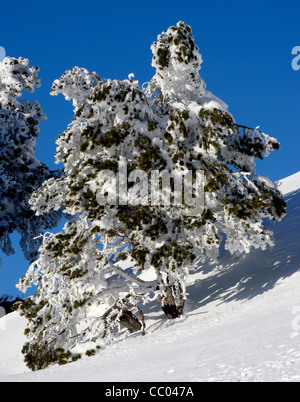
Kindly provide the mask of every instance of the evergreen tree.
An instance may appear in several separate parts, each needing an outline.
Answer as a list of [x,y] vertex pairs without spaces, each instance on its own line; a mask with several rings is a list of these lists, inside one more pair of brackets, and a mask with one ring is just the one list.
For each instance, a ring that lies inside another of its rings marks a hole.
[[[73,217],[59,234],[44,236],[39,259],[35,261],[19,284],[20,289],[24,290],[33,283],[39,285],[37,293],[22,305],[22,313],[30,320],[27,331],[28,341],[23,350],[28,365],[35,370],[56,362],[64,363],[78,357],[82,351],[92,354],[109,337],[115,325],[122,323],[132,332],[143,328],[136,313],[140,312],[138,300],[147,302],[149,295],[157,297],[168,318],[177,318],[182,314],[186,297],[185,289],[187,273],[195,268],[195,260],[216,259],[222,241],[231,253],[249,252],[252,247],[264,249],[274,241],[270,229],[263,227],[263,218],[278,220],[285,214],[285,204],[280,193],[271,181],[258,175],[255,168],[255,158],[262,158],[279,147],[278,141],[259,131],[238,126],[224,103],[206,90],[199,73],[202,60],[189,26],[181,22],[160,35],[152,47],[155,75],[145,90],[131,77],[127,80],[102,80],[96,74],[77,67],[67,72],[53,84],[52,94],[61,93],[74,104],[74,120],[65,132],[58,138],[56,160],[64,164],[65,176],[58,179],[52,178],[33,194],[30,202],[38,215],[64,207],[66,213]],[[138,276],[142,272],[154,272],[153,281],[144,281]],[[122,269],[116,262],[131,259],[131,269]]]
[[43,181],[47,180],[52,177],[58,178],[57,172],[52,172],[34,156],[36,143],[39,133],[39,120],[46,119],[38,102],[20,99],[23,90],[31,93],[41,85],[38,76],[38,68],[29,66],[29,61],[22,58],[18,59],[7,57],[0,63],[0,248],[7,256],[14,253],[10,238],[10,234],[16,231],[21,234],[20,245],[25,256],[31,263],[38,257],[38,249],[41,243],[41,238],[37,238],[44,229],[56,226],[61,216],[61,212],[51,212],[37,218],[28,203],[31,194],[42,185]]

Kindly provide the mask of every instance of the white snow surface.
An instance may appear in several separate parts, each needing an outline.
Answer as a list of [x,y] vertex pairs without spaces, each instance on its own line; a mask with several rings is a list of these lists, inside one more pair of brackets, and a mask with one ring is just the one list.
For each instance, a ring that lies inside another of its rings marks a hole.
[[284,194],[286,194],[290,193],[299,189],[300,183],[300,171],[284,179],[277,182],[278,187],[280,191]]
[[243,259],[237,260],[225,252],[221,253],[219,260],[216,264],[207,263],[197,272],[190,275],[188,290],[189,294],[184,317],[173,321],[166,320],[157,303],[149,304],[144,310],[147,326],[146,335],[134,334],[109,346],[94,357],[85,357],[81,360],[64,366],[55,366],[32,373],[25,365],[20,351],[25,340],[23,333],[27,321],[14,312],[0,319],[0,382],[86,382],[90,381],[113,382],[201,382],[208,381],[231,382],[235,381],[250,382],[268,381],[275,382],[300,382],[300,217],[300,172],[279,182],[281,191],[285,194],[288,205],[288,214],[281,222],[272,224],[276,241],[275,247],[266,251],[254,250]]

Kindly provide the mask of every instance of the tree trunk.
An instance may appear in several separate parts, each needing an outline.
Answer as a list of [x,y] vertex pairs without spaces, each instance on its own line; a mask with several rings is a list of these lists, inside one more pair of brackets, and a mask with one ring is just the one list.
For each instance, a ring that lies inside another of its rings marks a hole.
[[[145,326],[146,328],[143,311],[139,308],[138,308],[141,318],[141,323],[133,312],[129,310],[131,308],[135,306],[128,303],[128,299],[130,295],[128,295],[120,301],[118,299],[113,306],[109,308],[103,316],[103,319],[105,323],[105,328],[103,332],[103,339],[106,335],[107,331],[110,327],[111,323],[116,322],[117,317],[119,317],[119,322],[128,329],[130,333],[133,333],[142,330],[143,336],[145,333]],[[111,315],[114,310],[122,313],[120,315],[116,313]]]
[[137,318],[131,311],[127,310],[123,310],[122,315],[119,319],[122,325],[123,325],[128,329],[130,333],[133,333],[141,330],[142,329],[142,325]]
[[[180,318],[183,313],[184,305],[185,305],[185,301],[182,295],[180,295],[180,303],[179,305],[177,304],[175,299],[174,294],[177,290],[175,285],[171,285],[173,286],[167,286],[165,291],[165,295],[163,296],[159,295],[159,299],[162,309],[169,319],[171,319]],[[181,287],[178,283],[178,287],[181,291]]]

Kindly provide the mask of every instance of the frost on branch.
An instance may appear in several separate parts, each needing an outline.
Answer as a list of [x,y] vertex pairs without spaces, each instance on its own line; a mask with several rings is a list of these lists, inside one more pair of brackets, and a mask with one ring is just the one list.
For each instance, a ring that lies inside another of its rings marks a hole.
[[64,75],[59,79],[54,81],[51,91],[51,94],[54,96],[60,94],[60,93],[64,95],[66,100],[73,100],[73,104],[75,108],[75,114],[81,106],[84,106],[86,100],[90,95],[93,89],[93,86],[99,82],[100,78],[95,72],[91,73],[85,69],[76,67],[71,70],[66,71]]
[[27,202],[31,195],[43,182],[51,177],[59,177],[56,173],[51,171],[34,156],[36,143],[39,133],[39,120],[47,119],[37,101],[19,100],[23,90],[31,93],[36,88],[40,86],[40,81],[38,77],[38,68],[29,66],[29,61],[22,58],[18,59],[7,57],[0,64],[0,192],[0,238],[1,250],[8,255],[14,253],[9,235],[15,231],[21,234],[21,240],[20,244],[25,257],[31,262],[37,258],[38,249],[41,243],[41,239],[35,239],[44,229],[56,226],[61,216],[60,212],[53,212],[37,218]]
[[158,40],[151,47],[153,54],[152,66],[156,68],[157,72],[155,76],[155,80],[161,89],[163,96],[171,99],[181,101],[185,99],[198,101],[204,94],[206,85],[199,75],[199,71],[202,63],[202,58],[196,45],[190,27],[186,25],[181,20],[177,25],[169,28],[166,33],[164,32],[158,36]]
[[[35,370],[56,362],[65,362],[78,358],[80,353],[97,349],[115,334],[119,324],[123,324],[131,332],[142,327],[140,312],[149,297],[158,299],[163,310],[169,318],[181,317],[186,299],[186,279],[189,272],[197,268],[196,260],[217,259],[221,243],[233,254],[247,253],[254,247],[264,249],[273,243],[272,232],[262,224],[264,219],[280,220],[285,214],[285,204],[280,193],[271,181],[256,174],[255,159],[264,157],[280,146],[276,140],[257,130],[243,127],[237,124],[225,103],[209,92],[199,74],[201,58],[190,27],[181,22],[160,35],[152,47],[156,73],[147,87],[143,90],[135,80],[103,80],[76,66],[54,83],[52,94],[62,93],[75,104],[74,120],[57,140],[56,161],[64,163],[65,177],[48,179],[31,197],[30,203],[39,216],[64,206],[66,213],[73,217],[65,226],[63,231],[54,235],[45,235],[38,260],[34,262],[19,284],[20,289],[24,290],[33,283],[39,285],[37,293],[23,306],[23,313],[29,320],[27,332],[29,342],[24,349],[28,365]],[[194,180],[198,172],[203,172],[205,180],[202,184],[204,192],[201,212],[195,212],[188,201],[197,199],[197,191],[193,188],[189,194],[183,190],[186,177],[191,173]],[[151,191],[155,175],[172,178],[173,182],[157,197]],[[175,199],[182,197],[181,202],[172,202],[176,183],[181,183]],[[125,182],[126,191],[116,192],[116,186]],[[147,275],[148,280],[141,280],[141,274]],[[123,261],[131,263],[122,269]]]

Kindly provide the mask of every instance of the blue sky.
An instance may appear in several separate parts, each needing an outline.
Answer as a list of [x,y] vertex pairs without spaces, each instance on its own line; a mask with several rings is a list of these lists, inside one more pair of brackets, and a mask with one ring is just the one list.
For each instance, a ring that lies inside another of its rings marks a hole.
[[[153,75],[150,46],[160,33],[181,20],[191,25],[195,39],[204,60],[200,74],[207,84],[207,88],[229,105],[229,110],[240,124],[255,127],[259,125],[263,131],[277,138],[281,144],[281,150],[272,154],[269,158],[258,162],[258,172],[275,180],[288,176],[300,170],[299,152],[300,148],[299,110],[300,104],[300,71],[292,70],[292,49],[300,44],[300,4],[297,0],[280,2],[254,0],[250,2],[230,1],[179,0],[111,1],[34,1],[28,2],[17,0],[0,5],[0,46],[4,47],[8,56],[29,58],[31,64],[41,68],[40,75],[42,86],[29,98],[38,100],[49,119],[41,124],[41,131],[37,146],[37,156],[50,167],[54,169],[55,138],[64,131],[73,118],[72,105],[61,96],[53,97],[49,95],[52,82],[63,74],[65,70],[78,66],[94,71],[103,78],[125,79],[132,72],[141,83],[149,81]],[[18,294],[13,285],[27,268],[27,263],[18,252],[15,256],[7,258],[3,256],[0,271],[0,293]]]

